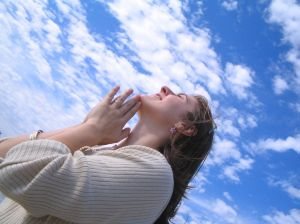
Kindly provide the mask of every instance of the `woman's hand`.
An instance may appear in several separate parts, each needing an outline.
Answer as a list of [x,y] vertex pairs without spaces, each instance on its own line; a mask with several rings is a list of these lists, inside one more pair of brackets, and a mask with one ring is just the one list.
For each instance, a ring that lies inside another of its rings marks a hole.
[[129,136],[130,130],[131,129],[127,128],[123,129],[125,125],[134,115],[138,111],[140,104],[140,100],[139,96],[136,96],[124,103],[126,99],[133,91],[132,89],[128,89],[121,95],[117,97],[113,100],[114,96],[118,91],[120,87],[118,86],[111,90],[109,94],[105,96],[103,100],[96,105],[88,114],[82,123],[89,124],[93,129],[95,135],[99,140],[98,144],[109,144],[117,142]]

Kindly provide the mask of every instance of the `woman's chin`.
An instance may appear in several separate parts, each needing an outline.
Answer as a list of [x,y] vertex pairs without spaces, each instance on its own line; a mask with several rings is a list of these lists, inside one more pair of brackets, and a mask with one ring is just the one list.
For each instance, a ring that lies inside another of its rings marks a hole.
[[149,114],[156,113],[159,107],[158,106],[159,100],[154,97],[150,95],[143,95],[145,96],[141,96],[141,105],[139,109],[138,114],[140,116],[144,114]]
[[147,104],[147,103],[151,103],[156,102],[156,103],[161,101],[159,97],[158,99],[158,96],[154,94],[152,95],[141,95],[141,102]]

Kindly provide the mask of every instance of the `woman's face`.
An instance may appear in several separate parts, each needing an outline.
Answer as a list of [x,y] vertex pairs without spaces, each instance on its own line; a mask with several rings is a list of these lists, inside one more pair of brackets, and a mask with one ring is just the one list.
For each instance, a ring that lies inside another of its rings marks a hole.
[[141,102],[142,104],[140,108],[139,113],[140,118],[146,117],[149,118],[155,122],[160,122],[158,123],[171,126],[175,124],[176,122],[180,121],[182,116],[186,115],[187,112],[193,112],[197,105],[196,99],[192,96],[184,94],[185,93],[176,94],[169,88],[167,86],[163,86],[159,93],[154,94],[150,95],[141,95]]

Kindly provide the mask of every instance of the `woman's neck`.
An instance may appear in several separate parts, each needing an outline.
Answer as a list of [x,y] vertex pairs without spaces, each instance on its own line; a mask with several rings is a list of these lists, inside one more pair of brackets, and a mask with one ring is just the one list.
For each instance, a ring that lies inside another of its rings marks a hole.
[[141,145],[153,148],[157,150],[163,143],[164,136],[161,134],[166,132],[161,130],[163,129],[160,127],[155,126],[153,123],[149,122],[144,122],[140,120],[138,122],[128,137],[121,142],[116,148],[119,148],[130,145]]

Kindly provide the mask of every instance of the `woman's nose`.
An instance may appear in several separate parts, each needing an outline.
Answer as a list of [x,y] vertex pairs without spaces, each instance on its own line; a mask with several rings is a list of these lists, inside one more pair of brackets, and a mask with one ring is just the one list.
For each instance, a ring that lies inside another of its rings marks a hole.
[[171,89],[166,86],[164,86],[161,88],[161,92],[165,95],[174,94]]

